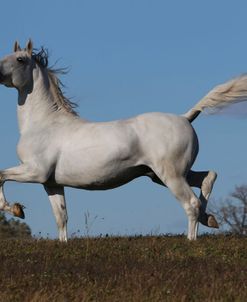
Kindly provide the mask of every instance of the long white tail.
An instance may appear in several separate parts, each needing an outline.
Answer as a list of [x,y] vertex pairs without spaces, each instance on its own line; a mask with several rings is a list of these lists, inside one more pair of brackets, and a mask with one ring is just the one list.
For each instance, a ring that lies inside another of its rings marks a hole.
[[244,74],[227,82],[217,86],[214,88],[204,97],[191,109],[183,115],[191,122],[203,111],[208,110],[208,112],[213,113],[217,112],[219,110],[232,104],[247,101],[247,74]]

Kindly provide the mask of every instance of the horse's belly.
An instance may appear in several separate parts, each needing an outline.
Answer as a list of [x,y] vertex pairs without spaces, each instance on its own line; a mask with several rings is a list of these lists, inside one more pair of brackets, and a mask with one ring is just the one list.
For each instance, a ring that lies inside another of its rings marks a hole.
[[139,168],[143,163],[138,141],[135,132],[131,131],[128,127],[123,129],[119,125],[117,129],[110,127],[104,131],[97,128],[90,137],[84,135],[81,140],[77,139],[75,143],[71,143],[64,146],[56,165],[55,170],[55,179],[56,183],[68,186],[88,189],[92,190],[113,188],[124,184],[141,175],[143,168]]
[[103,173],[102,171],[97,171],[90,170],[90,172],[86,173],[82,171],[77,173],[65,173],[61,174],[60,175],[58,171],[55,176],[55,182],[61,185],[79,188],[90,190],[105,190],[115,188],[125,184],[136,178],[146,174],[150,169],[145,166],[141,165],[139,166],[131,167],[127,167],[112,171],[108,170]]

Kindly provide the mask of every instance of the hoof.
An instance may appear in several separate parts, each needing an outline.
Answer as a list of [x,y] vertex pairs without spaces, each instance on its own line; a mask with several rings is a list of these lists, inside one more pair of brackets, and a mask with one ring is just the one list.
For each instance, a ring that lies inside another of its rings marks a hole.
[[25,217],[24,211],[23,210],[25,207],[19,203],[14,203],[16,204],[13,204],[12,208],[12,212],[14,216],[24,219]]
[[218,223],[214,216],[211,214],[209,214],[208,217],[208,226],[212,228],[219,228],[219,224]]
[[219,228],[219,225],[215,217],[211,214],[204,213],[199,216],[199,222],[204,225],[208,227],[215,228]]

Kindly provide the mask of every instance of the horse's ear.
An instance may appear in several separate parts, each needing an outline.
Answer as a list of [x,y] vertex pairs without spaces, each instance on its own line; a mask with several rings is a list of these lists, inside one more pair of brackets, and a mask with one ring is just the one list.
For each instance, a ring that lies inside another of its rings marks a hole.
[[26,51],[30,54],[28,55],[32,55],[33,49],[33,43],[31,39],[29,39],[26,45],[26,49],[25,47]]
[[20,51],[21,49],[20,45],[19,45],[18,41],[15,41],[14,46],[14,52]]

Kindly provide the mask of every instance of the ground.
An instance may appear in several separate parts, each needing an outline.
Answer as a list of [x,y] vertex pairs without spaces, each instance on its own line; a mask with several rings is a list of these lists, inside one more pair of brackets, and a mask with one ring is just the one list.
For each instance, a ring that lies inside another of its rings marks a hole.
[[246,251],[247,237],[240,237],[228,235],[202,236],[195,242],[190,242],[183,236],[155,236],[80,238],[72,239],[66,244],[53,240],[1,240],[0,245],[0,257],[1,261],[0,280],[0,301],[104,301],[187,301],[247,301],[247,255]]

